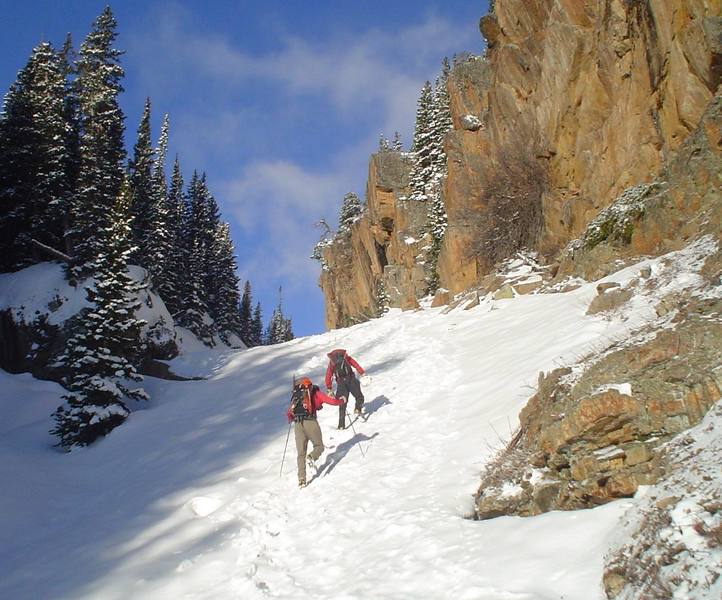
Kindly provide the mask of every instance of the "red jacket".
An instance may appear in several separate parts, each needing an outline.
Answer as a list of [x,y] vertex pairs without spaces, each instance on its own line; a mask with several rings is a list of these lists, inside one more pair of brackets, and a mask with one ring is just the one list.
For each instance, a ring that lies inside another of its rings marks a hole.
[[331,355],[337,352],[344,352],[345,356],[345,362],[352,367],[361,375],[365,373],[364,369],[351,357],[343,350],[339,349],[336,349],[326,355],[330,358],[325,377],[325,385],[327,389],[331,388],[333,374],[334,374],[333,362],[331,359]]
[[[342,401],[332,396],[327,395],[321,391],[317,386],[313,386],[311,399],[313,404],[313,409],[314,413],[321,408],[322,404],[341,405]],[[286,414],[289,422],[293,421],[293,415],[290,406]]]

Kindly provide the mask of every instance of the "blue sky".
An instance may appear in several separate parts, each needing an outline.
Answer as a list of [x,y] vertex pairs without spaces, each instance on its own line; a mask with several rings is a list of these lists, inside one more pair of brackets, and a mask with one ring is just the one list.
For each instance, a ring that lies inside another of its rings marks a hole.
[[[163,114],[170,113],[170,153],[178,155],[187,180],[193,169],[207,172],[209,185],[231,227],[242,282],[249,279],[267,318],[278,301],[278,287],[283,286],[283,311],[292,317],[296,336],[323,331],[323,298],[318,285],[319,266],[308,258],[320,232],[312,226],[321,216],[335,224],[343,195],[350,190],[364,196],[369,154],[377,148],[379,134],[399,131],[406,146],[411,140],[417,95],[424,81],[437,76],[442,58],[463,51],[482,52],[478,21],[489,3],[457,0],[356,1],[255,2],[251,1],[126,1],[110,3],[119,24],[117,47],[125,52],[122,62],[126,72],[121,103],[126,114],[126,144],[132,148],[144,98],[151,96],[155,137]],[[42,39],[61,45],[66,32],[71,32],[77,49],[105,3],[88,0],[49,0],[20,2],[0,0],[0,85],[3,95],[34,47]]]

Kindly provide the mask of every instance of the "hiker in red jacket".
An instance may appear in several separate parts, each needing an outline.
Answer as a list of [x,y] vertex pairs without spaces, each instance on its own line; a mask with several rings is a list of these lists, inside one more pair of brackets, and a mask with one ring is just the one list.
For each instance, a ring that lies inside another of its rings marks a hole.
[[364,402],[364,398],[360,385],[353,372],[354,368],[360,375],[364,375],[365,371],[353,358],[348,355],[344,349],[336,349],[327,354],[329,361],[325,378],[325,383],[328,393],[332,393],[332,376],[336,378],[336,398],[343,400],[343,404],[339,407],[339,418],[338,429],[345,429],[346,404],[350,393],[355,397],[355,414],[361,414],[361,408]]
[[[324,450],[321,430],[317,420],[317,411],[321,409],[323,404],[342,405],[342,401],[321,392],[318,386],[313,385],[309,378],[303,377],[294,383],[290,406],[287,412],[288,423],[294,422],[294,433],[297,451],[297,462],[299,486],[303,488],[306,484],[306,462],[315,469],[315,461],[320,457]],[[314,448],[306,457],[306,451],[310,440]]]

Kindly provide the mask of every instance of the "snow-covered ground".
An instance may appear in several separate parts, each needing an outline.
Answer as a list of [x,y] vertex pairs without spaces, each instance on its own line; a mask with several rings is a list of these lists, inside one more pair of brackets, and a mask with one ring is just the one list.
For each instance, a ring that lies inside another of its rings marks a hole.
[[[615,317],[584,315],[596,291],[596,281],[569,293],[520,296],[509,300],[486,300],[473,310],[392,312],[381,319],[276,346],[233,352],[189,351],[170,364],[177,373],[208,376],[206,380],[178,382],[146,379],[144,387],[153,397],[107,438],[88,448],[64,454],[52,449],[50,414],[60,402],[60,386],[0,372],[0,598],[130,599],[226,598],[401,599],[415,598],[591,600],[602,597],[602,561],[620,517],[635,501],[619,501],[590,511],[549,513],[535,518],[501,518],[480,522],[468,520],[480,470],[501,438],[508,436],[541,371],[572,363],[653,318],[655,297],[639,296]],[[292,375],[307,375],[322,386],[326,352],[342,346],[369,372],[363,383],[367,420],[357,420],[353,429],[336,431],[337,408],[326,406],[319,414],[326,445],[319,473],[305,489],[298,489],[292,436],[281,475],[279,471],[288,428],[285,415]],[[640,264],[608,278],[623,284],[638,275]],[[663,268],[661,261],[644,261],[655,273]],[[695,281],[683,273],[682,282]]]

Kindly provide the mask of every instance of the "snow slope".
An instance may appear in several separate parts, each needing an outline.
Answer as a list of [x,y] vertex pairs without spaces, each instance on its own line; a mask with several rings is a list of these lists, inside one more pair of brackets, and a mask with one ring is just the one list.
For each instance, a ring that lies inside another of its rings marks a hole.
[[[622,337],[653,316],[654,297],[639,297],[618,315],[584,316],[597,284],[591,282],[572,292],[482,302],[475,310],[392,312],[381,319],[276,346],[235,352],[189,351],[170,365],[178,373],[207,375],[204,381],[177,382],[146,379],[144,387],[154,397],[108,437],[89,448],[62,454],[52,449],[50,415],[63,391],[55,384],[0,373],[0,598],[96,598],[109,600],[135,598],[295,598],[340,599],[370,598],[539,599],[601,599],[602,561],[619,518],[634,500],[617,502],[593,510],[476,522],[467,520],[480,469],[497,443],[516,423],[516,415],[531,394],[539,372],[574,362],[583,354]],[[296,487],[294,439],[290,440],[282,475],[278,476],[288,427],[284,416],[292,374],[304,374],[321,384],[327,351],[343,346],[369,373],[363,385],[368,419],[355,422],[353,430],[335,431],[336,407],[324,407],[319,416],[327,448],[319,475],[302,491]],[[609,277],[623,284],[637,275],[643,263],[662,270],[662,262],[649,260]],[[695,276],[681,272],[678,285],[690,285]]]

